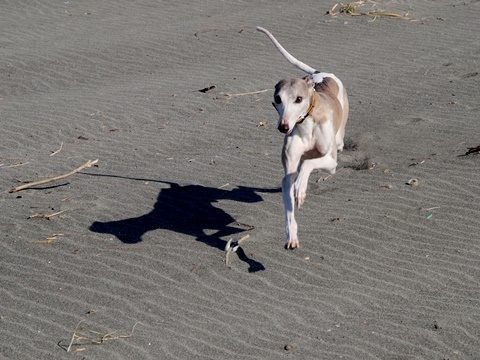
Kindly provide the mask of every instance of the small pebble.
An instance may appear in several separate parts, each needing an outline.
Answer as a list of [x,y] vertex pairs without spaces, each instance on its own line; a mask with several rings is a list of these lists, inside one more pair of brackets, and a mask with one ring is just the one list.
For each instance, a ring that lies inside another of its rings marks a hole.
[[418,179],[413,178],[407,181],[408,186],[409,185],[413,187],[419,186],[418,185]]

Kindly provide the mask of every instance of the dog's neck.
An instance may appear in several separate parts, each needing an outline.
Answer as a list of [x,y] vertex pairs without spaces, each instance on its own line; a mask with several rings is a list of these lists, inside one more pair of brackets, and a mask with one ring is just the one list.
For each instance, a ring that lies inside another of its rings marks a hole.
[[312,95],[310,98],[310,103],[306,114],[297,121],[297,124],[301,124],[307,117],[311,115],[312,110],[314,109],[315,103],[315,93],[314,91]]

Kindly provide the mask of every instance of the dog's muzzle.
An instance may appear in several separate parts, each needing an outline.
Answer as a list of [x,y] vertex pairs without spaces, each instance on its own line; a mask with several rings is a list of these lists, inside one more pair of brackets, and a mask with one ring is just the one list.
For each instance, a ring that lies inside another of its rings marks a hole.
[[284,124],[280,123],[278,127],[278,130],[283,133],[289,133],[287,132],[291,129],[289,129],[289,125],[288,124]]

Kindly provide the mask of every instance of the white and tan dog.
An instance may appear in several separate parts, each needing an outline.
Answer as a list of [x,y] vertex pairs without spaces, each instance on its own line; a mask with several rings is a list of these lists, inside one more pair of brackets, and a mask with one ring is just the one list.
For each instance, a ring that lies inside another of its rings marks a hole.
[[346,91],[341,81],[333,74],[320,72],[300,61],[287,52],[269,31],[261,27],[256,29],[266,34],[285,58],[291,63],[310,75],[302,79],[281,80],[276,84],[273,105],[279,114],[278,127],[279,131],[286,134],[282,154],[282,162],[285,173],[282,183],[282,194],[285,211],[286,231],[286,249],[293,249],[299,247],[299,242],[297,234],[297,223],[294,216],[294,204],[299,208],[305,201],[308,180],[311,173],[314,169],[322,169],[334,174],[337,164],[337,151],[342,151],[344,144],[343,140],[349,109],[349,105]]

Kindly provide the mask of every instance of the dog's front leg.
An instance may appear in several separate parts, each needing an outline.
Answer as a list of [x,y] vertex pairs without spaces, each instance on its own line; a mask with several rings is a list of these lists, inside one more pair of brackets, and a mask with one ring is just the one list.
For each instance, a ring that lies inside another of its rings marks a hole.
[[336,157],[336,148],[332,152],[322,157],[311,159],[307,159],[303,161],[296,180],[294,185],[295,191],[295,199],[297,207],[300,208],[303,204],[305,200],[309,177],[311,173],[314,169],[320,169],[328,171],[330,174],[334,174],[336,169],[337,164]]
[[284,168],[285,174],[282,181],[282,193],[285,215],[286,237],[286,243],[285,247],[288,249],[294,249],[300,246],[297,234],[297,223],[294,214],[294,186],[301,157],[303,152],[301,148],[301,143],[296,143],[297,141],[291,137],[287,137],[282,153],[282,161]]
[[295,173],[285,174],[285,175],[282,181],[282,194],[284,206],[285,215],[286,237],[286,245],[285,245],[287,249],[291,248],[292,249],[297,248],[299,244],[297,233],[297,224],[294,215],[294,182],[296,175],[296,171]]
[[[328,118],[329,121],[320,125],[314,129],[314,135],[315,149],[319,156],[315,158],[305,159],[301,165],[298,176],[295,182],[295,198],[297,207],[300,208],[303,204],[305,200],[309,177],[311,173],[314,169],[320,169],[328,171],[330,174],[334,174],[337,166],[337,148],[333,124],[333,118]],[[320,154],[326,154],[323,156]]]

